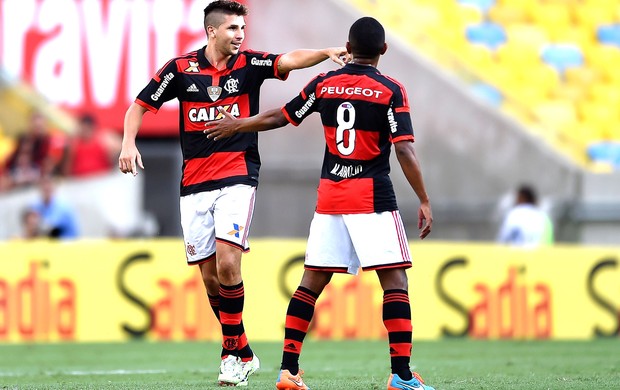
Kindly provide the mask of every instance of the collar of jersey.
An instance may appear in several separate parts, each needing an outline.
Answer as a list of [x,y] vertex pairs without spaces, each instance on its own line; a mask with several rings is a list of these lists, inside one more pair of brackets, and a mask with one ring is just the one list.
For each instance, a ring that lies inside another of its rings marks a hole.
[[347,63],[346,66],[352,70],[360,72],[367,72],[380,73],[378,69],[371,65],[365,65],[354,63]]
[[[205,69],[212,66],[208,60],[205,55],[205,51],[207,46],[206,45],[199,50],[198,49],[197,57],[199,64],[199,65],[201,69]],[[227,63],[226,66],[227,69],[230,70],[232,69],[239,55],[239,53],[237,53],[237,54],[231,57]]]

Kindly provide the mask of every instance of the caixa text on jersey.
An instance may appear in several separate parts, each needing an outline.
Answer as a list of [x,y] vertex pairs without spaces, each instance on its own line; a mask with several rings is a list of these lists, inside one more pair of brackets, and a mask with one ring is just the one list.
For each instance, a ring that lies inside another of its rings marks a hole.
[[228,112],[232,115],[236,117],[240,117],[240,112],[239,107],[237,103],[234,103],[227,105],[204,107],[192,108],[188,110],[188,119],[192,122],[200,122],[216,120],[223,118],[223,114],[219,112],[218,108],[221,108]]

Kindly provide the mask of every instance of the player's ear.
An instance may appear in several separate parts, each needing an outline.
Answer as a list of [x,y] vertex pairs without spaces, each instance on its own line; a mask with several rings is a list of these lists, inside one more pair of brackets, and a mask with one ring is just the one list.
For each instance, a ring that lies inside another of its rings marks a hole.
[[210,25],[206,28],[207,37],[214,38],[215,36],[215,27]]
[[380,53],[381,55],[385,54],[388,48],[388,47],[387,43],[384,43],[383,47]]
[[350,42],[347,41],[345,45],[345,47],[347,51],[347,53],[351,54],[352,53],[351,51],[351,47]]

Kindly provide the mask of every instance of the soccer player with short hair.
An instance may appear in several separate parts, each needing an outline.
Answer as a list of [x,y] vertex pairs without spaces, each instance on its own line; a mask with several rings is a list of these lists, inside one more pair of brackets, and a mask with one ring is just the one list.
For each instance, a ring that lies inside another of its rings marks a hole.
[[227,136],[282,127],[289,123],[297,125],[315,111],[321,115],[326,145],[315,213],[311,224],[307,246],[304,272],[300,285],[291,298],[286,315],[282,365],[276,384],[276,389],[308,390],[300,374],[299,359],[303,343],[313,316],[316,301],[335,272],[357,274],[359,269],[376,271],[383,291],[383,321],[388,333],[392,372],[388,378],[387,389],[416,389],[433,390],[409,367],[412,347],[412,326],[406,269],[412,266],[408,243],[389,175],[390,169],[389,159],[392,144],[404,175],[419,199],[418,219],[419,237],[423,240],[432,230],[432,210],[413,145],[414,137],[406,91],[400,83],[376,70],[380,56],[386,52],[385,33],[381,24],[373,18],[365,17],[358,20],[351,26],[346,46],[353,59],[342,68],[316,77],[292,100],[281,109],[271,110],[252,117],[236,120],[227,113],[224,120],[207,123],[207,137],[224,143]]
[[206,138],[202,132],[205,122],[221,117],[220,108],[237,117],[247,117],[258,113],[260,87],[266,79],[276,78],[284,81],[291,70],[313,66],[329,58],[343,66],[347,52],[343,46],[318,50],[299,49],[282,55],[240,49],[245,36],[247,8],[236,1],[218,0],[209,3],[204,10],[204,26],[208,41],[203,48],[172,59],[160,69],[127,110],[124,123],[124,134],[118,167],[122,172],[137,174],[137,166],[145,168],[135,142],[144,114],[148,111],[156,113],[165,101],[178,98],[180,111],[180,140],[183,157],[180,206],[181,220],[188,264],[195,264],[199,266],[211,306],[222,327],[222,355],[218,380],[221,385],[245,385],[249,376],[259,368],[259,362],[249,345],[243,326],[242,317],[245,296],[241,271],[241,254],[249,250],[248,235],[254,206],[255,192],[258,181],[260,161],[256,134],[239,134],[223,142],[214,142]]

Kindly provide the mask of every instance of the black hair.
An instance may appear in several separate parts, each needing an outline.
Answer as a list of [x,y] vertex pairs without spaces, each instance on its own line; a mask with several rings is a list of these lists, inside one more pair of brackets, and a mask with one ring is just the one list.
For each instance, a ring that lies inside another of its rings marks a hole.
[[380,22],[371,17],[362,17],[353,23],[349,31],[348,39],[353,57],[372,58],[382,54],[385,44],[385,31]]
[[230,0],[216,0],[207,5],[204,10],[204,27],[206,32],[207,27],[210,26],[218,27],[222,22],[221,18],[219,14],[245,16],[248,14],[248,10],[246,6],[236,1]]
[[527,185],[521,185],[518,190],[518,196],[520,199],[526,203],[533,204],[537,204],[537,196],[535,191],[531,186]]

